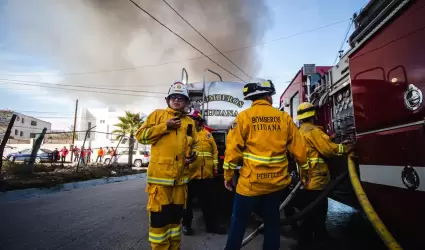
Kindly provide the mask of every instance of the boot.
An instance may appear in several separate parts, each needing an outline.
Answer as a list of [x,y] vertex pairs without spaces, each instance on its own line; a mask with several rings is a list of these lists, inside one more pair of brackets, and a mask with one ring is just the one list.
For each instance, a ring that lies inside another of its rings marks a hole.
[[183,224],[182,226],[182,230],[183,234],[188,236],[193,235],[193,229],[191,227],[191,223],[187,223],[189,224]]
[[211,233],[223,235],[227,234],[227,229],[225,227],[217,225],[209,225],[211,226],[207,226],[206,231],[209,233]]

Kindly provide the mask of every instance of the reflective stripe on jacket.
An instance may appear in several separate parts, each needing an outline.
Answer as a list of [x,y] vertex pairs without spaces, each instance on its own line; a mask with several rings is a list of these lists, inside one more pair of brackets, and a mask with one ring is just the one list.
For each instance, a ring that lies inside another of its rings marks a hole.
[[253,103],[251,107],[241,113],[237,116],[227,137],[225,157],[223,167],[225,171],[225,180],[231,180],[237,166],[243,161],[242,167],[239,171],[240,175],[237,186],[236,192],[242,195],[251,196],[260,195],[274,192],[284,188],[292,181],[287,171],[288,161],[286,155],[289,150],[300,163],[305,164],[307,155],[304,142],[297,129],[291,117],[285,112],[280,111],[272,107],[271,104],[264,100],[258,100]]
[[198,155],[197,159],[194,163],[190,164],[190,168],[194,173],[192,176],[192,178],[196,179],[213,178],[214,174],[214,170],[217,170],[218,164],[218,151],[217,146],[214,139],[210,133],[204,129],[203,129],[198,132],[198,143],[197,147]]
[[[147,176],[147,183],[166,185],[179,185],[188,183],[190,176],[189,168],[184,162],[187,152],[194,150],[197,143],[197,133],[193,120],[186,116],[182,116],[180,112],[168,108],[165,110],[156,110],[148,116],[146,120],[136,133],[136,140],[143,144],[151,144],[151,156]],[[174,130],[167,130],[166,121],[177,116],[181,116],[181,128]],[[187,134],[189,125],[192,125],[192,134],[191,139]]]
[[325,160],[321,157],[329,158],[343,154],[346,152],[346,148],[342,145],[333,143],[327,134],[324,133],[319,127],[309,123],[303,123],[300,128],[300,132],[306,143],[308,155],[308,164],[301,165],[301,177],[303,181],[305,190],[323,190],[330,180],[330,175],[328,167]]

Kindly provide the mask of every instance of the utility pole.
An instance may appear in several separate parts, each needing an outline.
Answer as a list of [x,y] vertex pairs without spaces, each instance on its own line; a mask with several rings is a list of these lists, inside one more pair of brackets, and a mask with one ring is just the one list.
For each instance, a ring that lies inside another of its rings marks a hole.
[[73,133],[71,149],[71,158],[70,160],[72,164],[73,160],[73,154],[74,154],[73,150],[75,141],[76,133],[76,123],[77,119],[78,105],[78,100],[77,98],[76,103],[74,117]]

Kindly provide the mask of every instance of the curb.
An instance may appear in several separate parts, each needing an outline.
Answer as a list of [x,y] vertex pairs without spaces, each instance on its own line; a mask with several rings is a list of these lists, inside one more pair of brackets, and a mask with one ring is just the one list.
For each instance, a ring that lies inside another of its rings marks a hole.
[[6,202],[19,200],[31,198],[38,197],[55,193],[91,187],[101,185],[120,182],[131,180],[142,179],[146,176],[146,172],[137,174],[115,177],[107,177],[100,179],[95,179],[86,181],[67,183],[48,188],[33,188],[3,192],[0,193],[0,202]]

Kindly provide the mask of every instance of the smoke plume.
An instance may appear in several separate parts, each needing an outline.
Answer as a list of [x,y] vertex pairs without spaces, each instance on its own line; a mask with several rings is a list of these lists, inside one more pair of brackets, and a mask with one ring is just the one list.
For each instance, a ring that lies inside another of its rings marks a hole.
[[[99,93],[46,89],[46,98],[51,101],[64,102],[79,98],[83,106],[97,105],[116,106],[146,113],[164,106],[164,98],[170,84],[175,80],[180,79],[181,70],[184,66],[189,73],[189,82],[201,82],[203,70],[209,68],[220,73],[225,80],[240,81],[205,58],[198,52],[156,22],[127,0],[16,0],[10,1],[0,0],[4,10],[0,22],[6,24],[0,50],[0,73],[15,75],[34,75],[32,76],[2,76],[2,78],[83,86],[88,86],[87,90],[109,91],[99,88],[112,88],[156,92],[150,93],[115,91],[119,93],[142,96],[108,95]],[[224,52],[247,46],[261,41],[266,31],[272,24],[268,8],[263,0],[167,0],[173,7],[220,50]],[[137,0],[139,5],[207,55],[215,54],[211,58],[228,70],[244,80],[250,79],[222,56],[179,17],[161,0]],[[254,47],[225,54],[251,77],[261,68],[260,61]],[[9,56],[5,58],[6,50]]]

